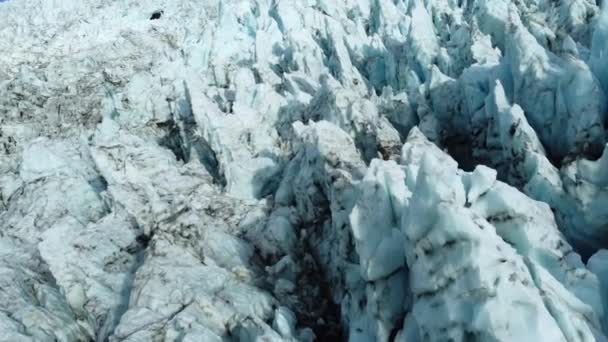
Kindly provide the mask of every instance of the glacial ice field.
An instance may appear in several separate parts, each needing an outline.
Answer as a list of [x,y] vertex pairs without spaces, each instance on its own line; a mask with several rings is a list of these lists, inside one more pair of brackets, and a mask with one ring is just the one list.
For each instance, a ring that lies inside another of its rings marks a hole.
[[440,341],[517,342],[608,341],[608,0],[581,0],[8,0],[0,3],[0,342],[263,342],[290,341],[409,342]]

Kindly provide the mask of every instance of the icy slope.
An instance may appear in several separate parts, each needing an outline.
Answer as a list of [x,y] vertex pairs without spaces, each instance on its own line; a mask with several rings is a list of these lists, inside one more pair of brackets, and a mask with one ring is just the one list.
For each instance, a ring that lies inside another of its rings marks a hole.
[[608,318],[608,144],[608,7],[588,0],[464,1],[438,0],[336,0],[92,1],[12,0],[0,4],[0,341],[471,341],[606,341]]

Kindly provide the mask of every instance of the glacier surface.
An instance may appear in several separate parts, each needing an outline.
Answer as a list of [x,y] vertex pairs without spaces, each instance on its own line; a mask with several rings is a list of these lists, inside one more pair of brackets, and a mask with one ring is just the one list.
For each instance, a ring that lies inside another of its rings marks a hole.
[[608,3],[591,0],[217,0],[209,1],[13,0],[0,3],[0,341],[223,341],[608,341]]

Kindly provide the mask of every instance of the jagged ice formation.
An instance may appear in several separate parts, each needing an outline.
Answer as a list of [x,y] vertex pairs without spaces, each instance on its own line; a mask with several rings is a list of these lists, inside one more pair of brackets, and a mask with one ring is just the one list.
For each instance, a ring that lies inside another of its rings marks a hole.
[[608,5],[590,0],[431,0],[216,0],[210,1],[12,0],[0,3],[0,341],[398,341],[608,341]]

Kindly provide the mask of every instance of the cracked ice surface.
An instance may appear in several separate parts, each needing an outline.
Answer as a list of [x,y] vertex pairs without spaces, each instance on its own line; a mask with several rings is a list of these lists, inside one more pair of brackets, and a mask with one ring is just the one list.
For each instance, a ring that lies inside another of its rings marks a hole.
[[608,144],[608,7],[591,0],[482,0],[478,1],[360,0],[75,1],[17,0],[0,3],[0,341],[337,341],[607,341],[608,326]]

